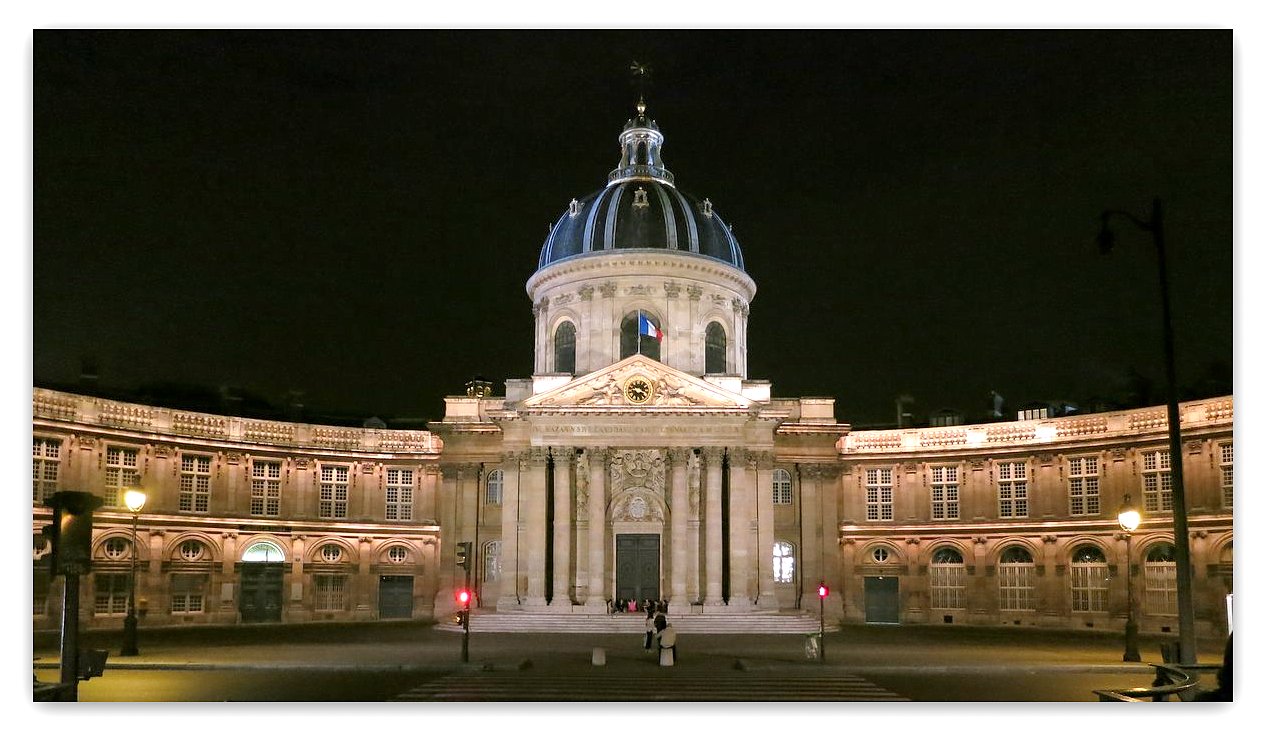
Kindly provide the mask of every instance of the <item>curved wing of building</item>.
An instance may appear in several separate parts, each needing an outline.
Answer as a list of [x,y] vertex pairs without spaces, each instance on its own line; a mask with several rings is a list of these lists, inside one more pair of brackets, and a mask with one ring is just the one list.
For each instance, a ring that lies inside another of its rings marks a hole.
[[[663,135],[642,104],[619,136],[621,158],[602,191],[574,199],[552,228],[526,287],[536,318],[532,375],[505,381],[504,396],[480,388],[446,399],[446,415],[425,431],[332,427],[212,415],[36,389],[33,400],[33,512],[36,629],[56,624],[58,582],[43,565],[49,496],[60,490],[86,491],[104,500],[95,517],[84,604],[90,627],[117,629],[127,611],[132,515],[119,500],[123,488],[138,483],[150,496],[137,520],[137,610],[145,625],[443,618],[455,611],[454,591],[470,580],[479,607],[509,613],[602,614],[617,600],[664,600],[675,613],[770,614],[817,608],[817,584],[828,583],[827,617],[849,622],[1023,625],[1119,631],[1126,617],[1125,567],[1140,573],[1137,610],[1144,631],[1173,630],[1177,622],[1169,451],[1164,408],[981,424],[857,431],[836,420],[833,398],[777,399],[768,381],[747,377],[747,319],[756,288],[731,230],[710,203],[680,192],[662,157]],[[1233,478],[1232,398],[1192,401],[1181,406],[1186,489],[1199,628],[1211,634],[1226,630],[1225,596],[1231,590]],[[1129,564],[1116,513],[1128,498],[1142,510]]]

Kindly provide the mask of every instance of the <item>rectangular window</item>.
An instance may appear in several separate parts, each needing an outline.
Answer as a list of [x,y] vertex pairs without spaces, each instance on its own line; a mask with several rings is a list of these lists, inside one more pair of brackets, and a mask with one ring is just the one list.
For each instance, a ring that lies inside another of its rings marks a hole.
[[1000,563],[997,568],[1000,600],[1000,610],[1013,611],[1031,611],[1035,609],[1034,602],[1034,565],[1029,562],[1016,562],[1014,563]]
[[1220,457],[1220,478],[1222,498],[1222,507],[1228,509],[1233,508],[1233,443],[1218,444]]
[[1106,612],[1106,602],[1108,575],[1107,564],[1097,562],[1083,563],[1074,562],[1070,567],[1070,578],[1072,590],[1072,612]]
[[772,484],[772,497],[774,505],[791,505],[793,500],[792,482],[790,474],[788,471],[781,469],[775,469],[773,473]]
[[346,606],[346,576],[340,575],[323,575],[319,574],[313,576],[314,588],[314,610],[323,611],[344,610]]
[[125,615],[127,611],[128,583],[129,574],[125,573],[101,573],[94,576],[95,589],[94,600],[94,614],[98,616]]
[[1143,465],[1142,481],[1145,511],[1151,513],[1172,511],[1172,485],[1170,468],[1171,458],[1168,450],[1156,450],[1142,453]]
[[1099,459],[1095,457],[1073,457],[1068,460],[1069,515],[1078,516],[1099,515],[1100,511],[1099,482]]
[[386,504],[385,519],[392,521],[408,521],[412,519],[412,511],[414,476],[414,471],[410,469],[394,469],[388,468],[386,472]]
[[202,613],[204,609],[206,582],[206,576],[201,574],[172,574],[171,579],[171,614],[191,614]]
[[184,512],[205,513],[209,511],[211,472],[211,458],[207,456],[182,455],[181,460],[179,511]]
[[61,444],[60,440],[48,438],[33,437],[33,503],[43,504],[57,491],[59,475]]
[[893,494],[892,469],[867,469],[866,474],[866,521],[893,521]]
[[280,485],[281,477],[281,463],[274,461],[264,461],[254,460],[252,465],[251,514],[259,516],[279,516]]
[[347,517],[349,480],[349,466],[323,465],[320,471],[319,502],[319,516],[323,518],[343,519]]
[[934,564],[928,567],[931,602],[931,608],[940,609],[964,609],[965,583],[966,567],[960,564]]
[[1023,518],[1028,516],[1027,464],[1023,462],[999,462],[998,473],[999,513],[1000,518]]
[[114,501],[112,505],[123,507],[122,494],[126,488],[139,482],[138,457],[138,450],[134,448],[108,447],[106,457],[105,482],[105,495],[107,501]]
[[932,486],[931,491],[931,518],[935,520],[951,520],[959,518],[959,472],[957,467],[951,466],[932,466],[931,471]]

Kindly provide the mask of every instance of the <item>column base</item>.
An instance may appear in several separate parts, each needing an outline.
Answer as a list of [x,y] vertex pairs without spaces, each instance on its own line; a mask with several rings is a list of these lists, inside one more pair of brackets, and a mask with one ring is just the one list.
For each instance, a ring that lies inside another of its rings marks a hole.
[[668,605],[669,613],[688,613],[690,609],[690,601],[684,596],[670,598]]
[[512,595],[503,595],[498,598],[496,602],[496,610],[499,612],[515,611],[520,609],[521,605],[518,598]]
[[573,610],[573,605],[568,597],[556,597],[550,601],[548,609],[552,612],[571,613]]
[[547,606],[547,602],[544,596],[528,596],[521,601],[525,607],[542,608]]
[[605,601],[599,597],[591,597],[582,606],[582,612],[588,614],[605,614],[607,611],[607,605]]

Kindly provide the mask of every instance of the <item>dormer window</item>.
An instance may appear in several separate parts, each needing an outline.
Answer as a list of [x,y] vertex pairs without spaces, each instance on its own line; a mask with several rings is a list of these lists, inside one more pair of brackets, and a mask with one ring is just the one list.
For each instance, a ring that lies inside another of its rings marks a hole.
[[635,191],[633,207],[644,208],[649,206],[646,191],[640,187]]
[[711,218],[713,214],[712,205],[709,199],[705,198],[703,202],[703,216]]
[[569,205],[569,216],[574,218],[580,215],[581,211],[580,204],[577,199],[573,198]]

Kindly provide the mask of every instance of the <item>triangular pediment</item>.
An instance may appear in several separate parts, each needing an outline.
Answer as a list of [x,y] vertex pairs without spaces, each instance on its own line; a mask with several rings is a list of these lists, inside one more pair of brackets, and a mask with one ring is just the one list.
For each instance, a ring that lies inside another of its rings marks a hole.
[[576,379],[562,386],[525,399],[521,406],[524,410],[561,408],[580,409],[722,409],[737,410],[750,408],[755,401],[641,355],[632,355],[612,365]]

